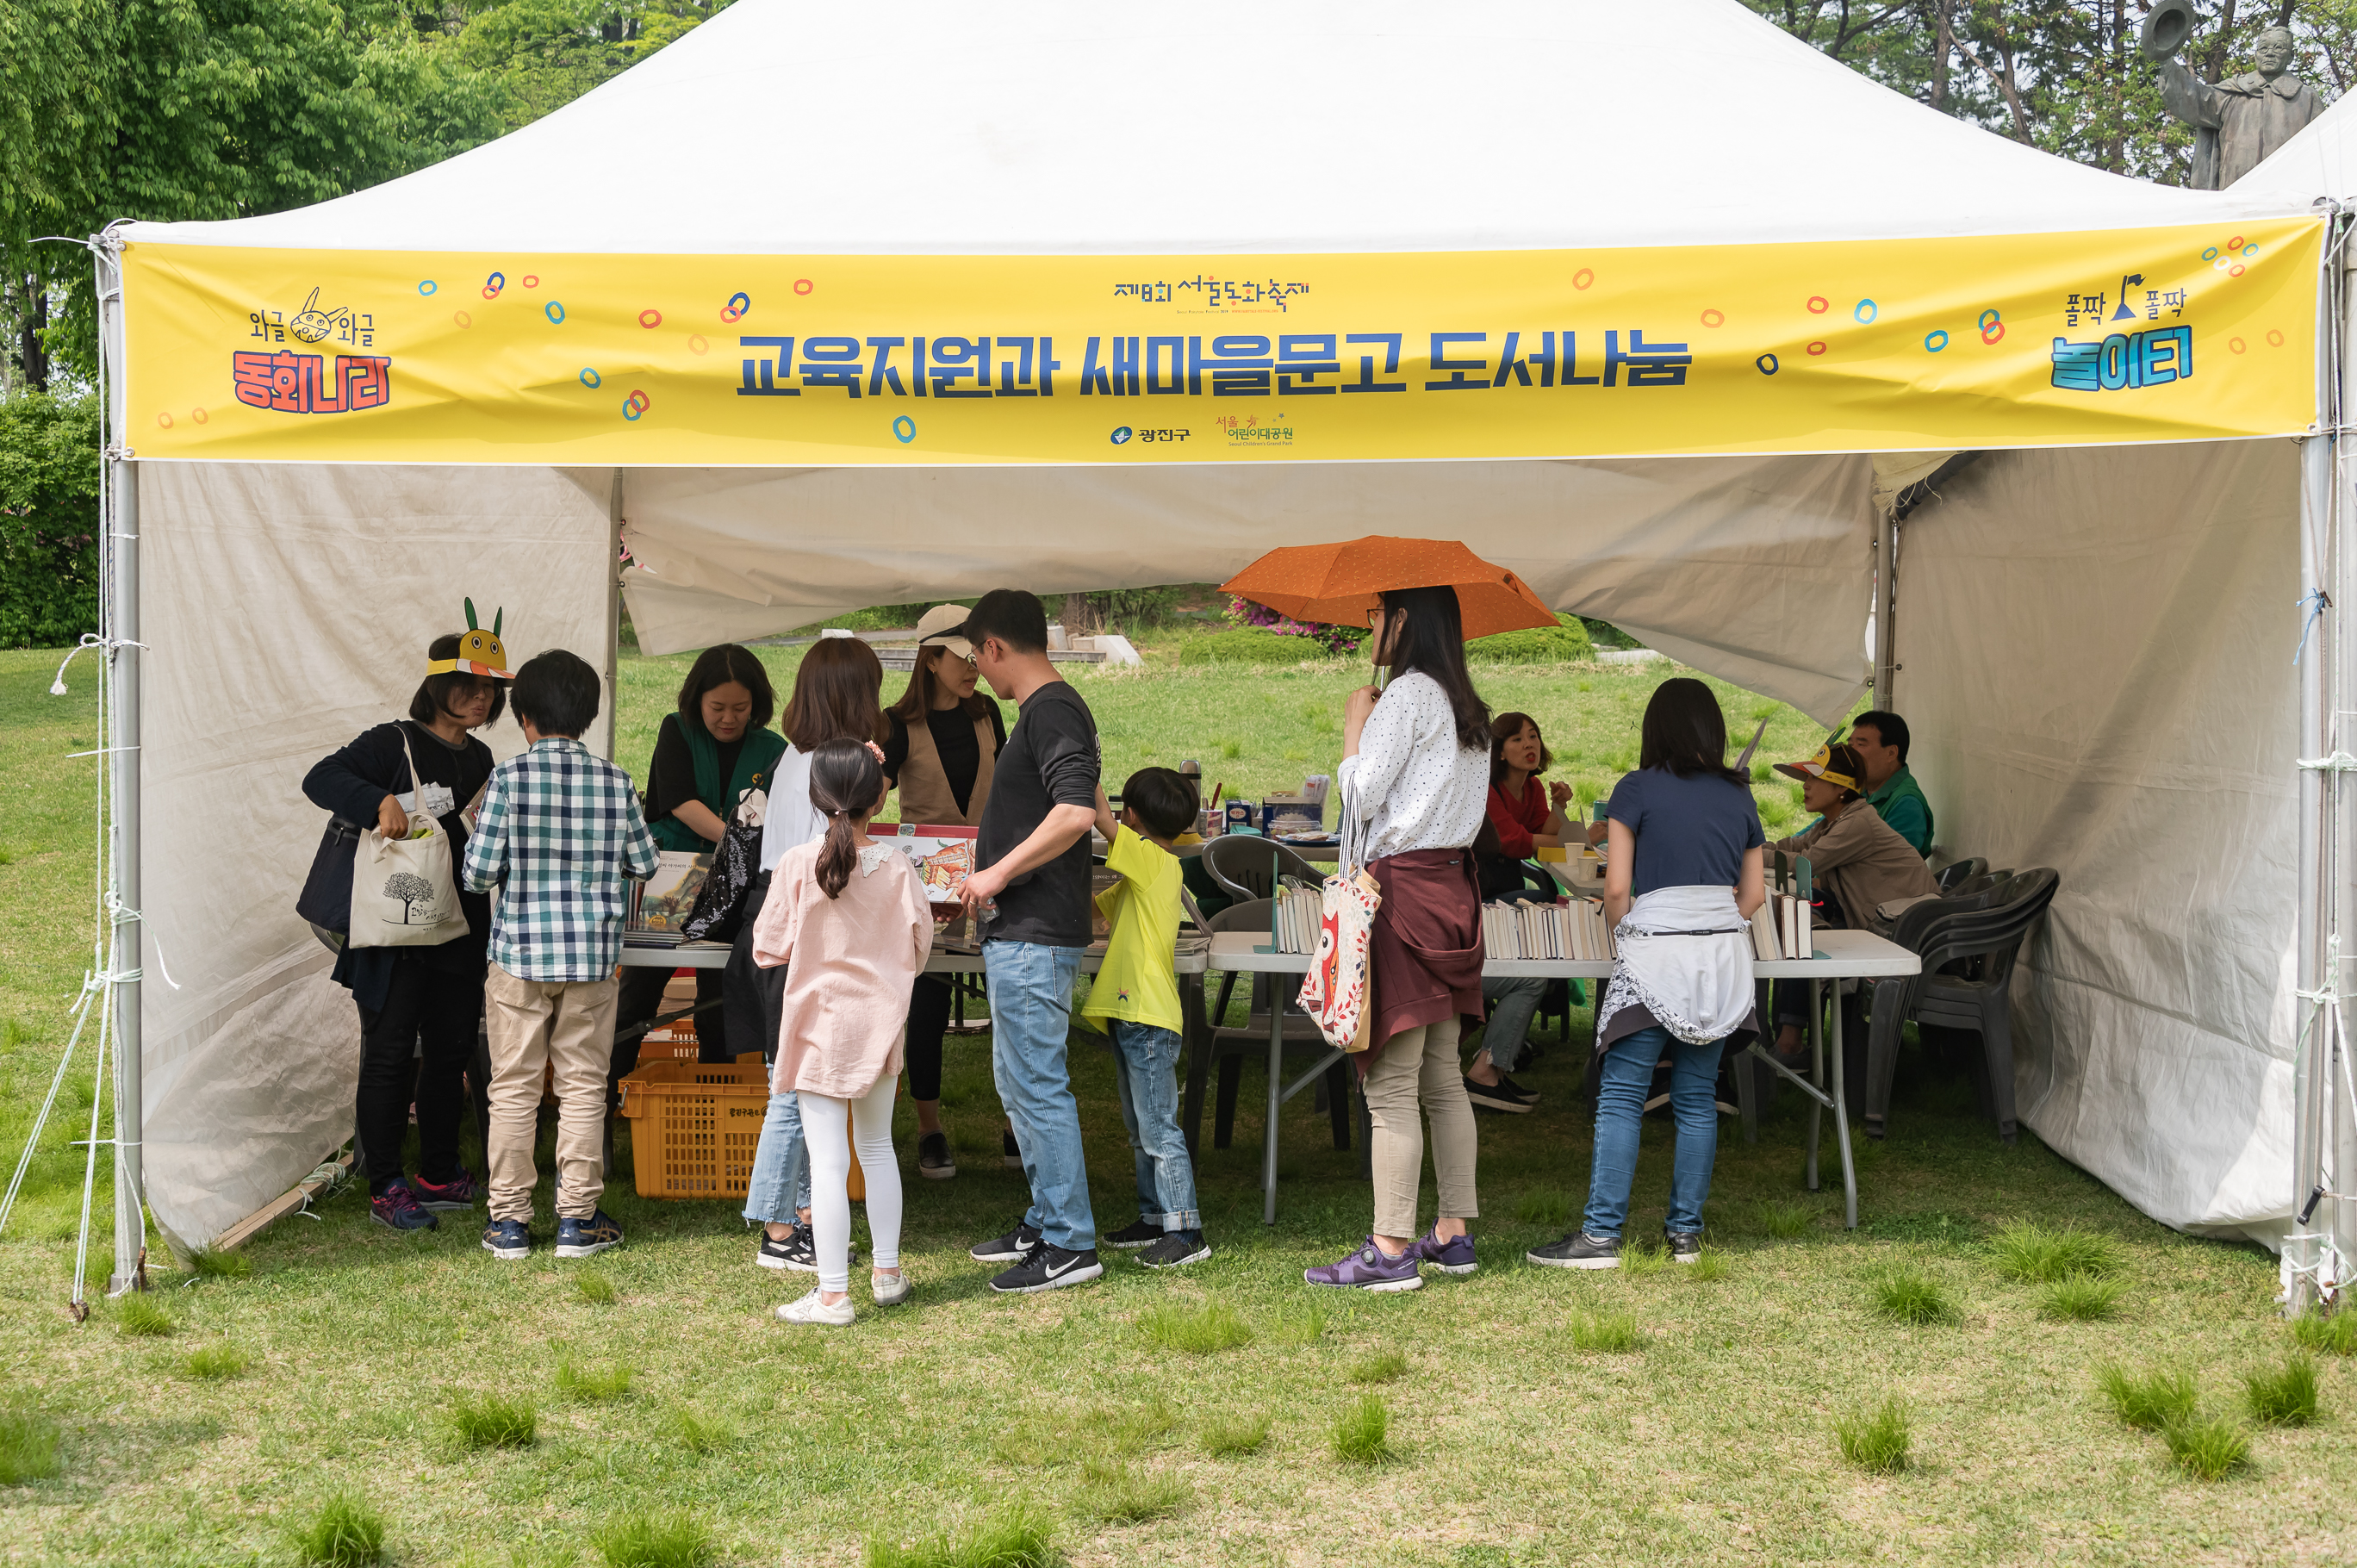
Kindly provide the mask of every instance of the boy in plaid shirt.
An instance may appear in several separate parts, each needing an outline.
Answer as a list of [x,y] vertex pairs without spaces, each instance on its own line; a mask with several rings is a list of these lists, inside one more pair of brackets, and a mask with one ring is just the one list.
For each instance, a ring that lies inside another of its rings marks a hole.
[[485,999],[491,1075],[486,1155],[490,1187],[484,1248],[504,1261],[527,1258],[536,1172],[533,1147],[544,1068],[552,1063],[559,1103],[557,1258],[584,1258],[622,1242],[619,1227],[601,1209],[603,1135],[620,940],[632,879],[645,880],[659,864],[629,775],[587,750],[578,738],[599,712],[601,678],[576,655],[559,650],[542,653],[520,667],[510,702],[531,746],[492,771],[459,877],[472,892],[500,891],[490,935]]

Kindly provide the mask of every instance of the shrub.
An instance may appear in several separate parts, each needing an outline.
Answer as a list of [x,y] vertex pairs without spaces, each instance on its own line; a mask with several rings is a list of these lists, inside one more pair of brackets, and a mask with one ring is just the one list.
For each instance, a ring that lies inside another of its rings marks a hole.
[[[1355,653],[1370,633],[1365,624],[1335,624],[1298,621],[1256,603],[1232,595],[1224,618],[1232,628],[1263,630],[1276,636],[1314,642],[1325,654],[1346,655]],[[1305,650],[1299,657],[1315,657]]]
[[251,1365],[251,1357],[240,1348],[226,1343],[201,1348],[192,1352],[185,1359],[182,1369],[186,1376],[203,1380],[227,1380],[241,1376]]
[[1556,627],[1519,629],[1474,639],[1465,644],[1466,658],[1471,661],[1511,663],[1566,662],[1593,659],[1594,647],[1587,629],[1578,618],[1558,614]]
[[2318,1409],[2318,1382],[2314,1360],[2306,1353],[2295,1353],[2279,1368],[2245,1373],[2244,1380],[2246,1402],[2255,1420],[2266,1425],[2303,1426],[2314,1422]]
[[0,1411],[0,1487],[55,1477],[61,1469],[59,1452],[59,1430],[55,1423],[32,1412]]
[[633,1511],[614,1516],[593,1533],[592,1542],[607,1568],[702,1568],[716,1560],[716,1550],[708,1530],[691,1516],[682,1512],[659,1513]]
[[2123,1423],[2150,1431],[2191,1420],[2198,1394],[2190,1373],[2178,1369],[2153,1369],[2140,1377],[2112,1362],[2098,1367],[2094,1376],[2099,1391]]
[[941,1535],[903,1547],[874,1536],[866,1541],[866,1568],[1054,1568],[1063,1560],[1053,1545],[1051,1527],[1043,1517],[1028,1511],[1017,1511],[981,1520],[959,1536]]
[[2244,1466],[2248,1461],[2249,1435],[2225,1417],[2197,1419],[2189,1416],[2162,1426],[2161,1434],[2174,1462],[2201,1479],[2214,1481]]
[[1237,1418],[1216,1418],[1206,1423],[1202,1430],[1201,1444],[1204,1452],[1211,1457],[1232,1457],[1255,1453],[1266,1443],[1273,1423],[1266,1413]]
[[1258,629],[1235,629],[1189,639],[1180,646],[1179,664],[1288,664],[1326,657],[1328,650],[1315,641]]
[[97,497],[100,466],[97,398],[25,393],[0,400],[0,648],[63,647],[99,628]]
[[1953,1309],[1939,1282],[1919,1270],[1900,1266],[1886,1270],[1872,1284],[1875,1310],[1890,1320],[1919,1326],[1942,1321],[1953,1316]]
[[2073,1274],[2053,1282],[2040,1296],[2040,1311],[2047,1316],[2080,1321],[2097,1321],[2114,1316],[2124,1287],[2117,1282],[2083,1274]]
[[1215,1301],[1192,1311],[1170,1305],[1151,1309],[1140,1319],[1140,1329],[1150,1345],[1200,1356],[1248,1344],[1254,1337],[1252,1328],[1232,1305]]
[[1405,1354],[1396,1348],[1374,1353],[1358,1359],[1348,1368],[1347,1380],[1353,1384],[1371,1385],[1392,1381],[1404,1375],[1408,1367]]
[[1194,1499],[1191,1487],[1177,1476],[1142,1476],[1123,1466],[1092,1462],[1084,1467],[1084,1485],[1078,1499],[1081,1511],[1091,1519],[1108,1523],[1140,1523],[1176,1513]]
[[2357,1353],[2357,1310],[2345,1308],[2329,1316],[2310,1311],[2293,1320],[2292,1330],[2295,1342],[2303,1348],[2315,1352],[2347,1356]]
[[296,1544],[304,1563],[313,1568],[365,1568],[382,1559],[385,1529],[382,1519],[354,1496],[340,1495],[329,1500],[309,1522],[296,1532]]
[[461,1397],[452,1403],[448,1416],[462,1444],[470,1448],[530,1446],[536,1435],[536,1410],[527,1402],[511,1402],[493,1395],[478,1398]]
[[2034,1223],[2021,1222],[2006,1228],[1991,1240],[1990,1248],[2000,1273],[2016,1280],[2030,1283],[2051,1283],[2072,1275],[2104,1276],[2115,1271],[2120,1261],[2115,1248],[2102,1237],[2076,1230],[2050,1230]]
[[1388,1444],[1389,1412],[1383,1402],[1371,1392],[1343,1410],[1330,1432],[1329,1446],[1335,1457],[1347,1463],[1370,1466],[1384,1463],[1395,1456]]
[[1871,1472],[1886,1474],[1903,1469],[1910,1462],[1911,1415],[1903,1399],[1891,1394],[1872,1409],[1860,1408],[1835,1418],[1834,1423],[1840,1452],[1847,1461]]

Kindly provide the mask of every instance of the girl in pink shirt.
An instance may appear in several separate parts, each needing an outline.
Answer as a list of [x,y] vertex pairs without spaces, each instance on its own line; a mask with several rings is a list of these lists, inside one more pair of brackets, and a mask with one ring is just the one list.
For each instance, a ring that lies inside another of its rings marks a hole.
[[855,1141],[867,1185],[866,1206],[874,1251],[871,1289],[878,1305],[903,1301],[910,1290],[898,1262],[902,1196],[890,1125],[911,988],[929,954],[935,922],[922,884],[908,856],[866,836],[866,828],[887,792],[879,751],[871,744],[837,740],[811,754],[810,800],[829,823],[823,839],[786,851],[778,863],[754,932],[754,961],[766,968],[787,967],[772,1092],[797,1094],[812,1163],[813,1230],[820,1283],[810,1294],[776,1309],[783,1321],[847,1326],[855,1319],[848,1294],[849,1151]]

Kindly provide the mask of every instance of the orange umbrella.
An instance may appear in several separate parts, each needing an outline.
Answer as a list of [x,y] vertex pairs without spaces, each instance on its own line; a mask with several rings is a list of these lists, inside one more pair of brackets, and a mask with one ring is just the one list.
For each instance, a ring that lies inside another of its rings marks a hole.
[[1456,590],[1468,640],[1513,629],[1557,626],[1555,613],[1512,572],[1482,560],[1459,542],[1376,536],[1349,542],[1275,548],[1222,585],[1223,590],[1300,621],[1363,626],[1383,592],[1422,586],[1449,586]]

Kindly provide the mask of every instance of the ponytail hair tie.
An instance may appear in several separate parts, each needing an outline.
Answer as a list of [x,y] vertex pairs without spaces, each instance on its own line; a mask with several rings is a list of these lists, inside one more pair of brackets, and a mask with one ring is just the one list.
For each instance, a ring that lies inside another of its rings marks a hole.
[[861,743],[877,762],[880,765],[885,761],[885,756],[879,746],[872,740],[867,740]]

